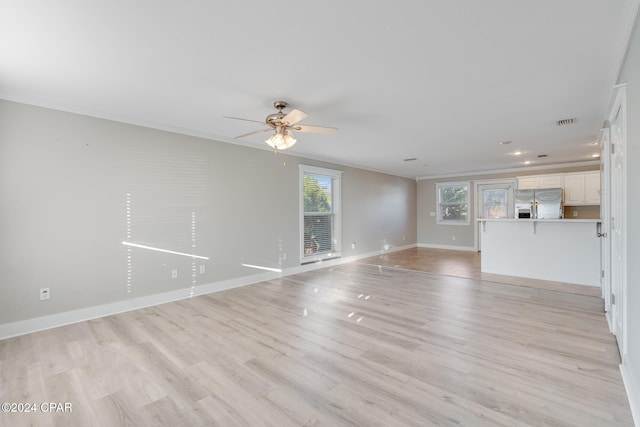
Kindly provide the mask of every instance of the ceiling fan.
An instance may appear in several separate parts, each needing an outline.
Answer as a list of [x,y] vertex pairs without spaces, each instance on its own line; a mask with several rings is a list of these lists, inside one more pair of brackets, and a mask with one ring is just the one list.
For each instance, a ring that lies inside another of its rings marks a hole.
[[297,141],[294,136],[292,131],[332,135],[337,133],[338,128],[309,125],[301,125],[297,123],[309,116],[307,113],[298,109],[294,109],[287,113],[282,111],[288,107],[288,103],[284,101],[275,101],[273,104],[278,111],[267,116],[264,121],[260,121],[234,117],[224,116],[224,118],[254,122],[265,126],[261,129],[237,136],[234,138],[241,138],[255,134],[272,131],[274,132],[265,142],[276,150],[284,150],[293,146]]

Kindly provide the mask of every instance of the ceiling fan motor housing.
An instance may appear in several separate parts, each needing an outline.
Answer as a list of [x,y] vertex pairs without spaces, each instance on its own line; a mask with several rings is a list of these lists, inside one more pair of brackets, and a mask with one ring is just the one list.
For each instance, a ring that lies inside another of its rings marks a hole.
[[282,110],[288,106],[288,103],[284,101],[274,101],[274,103],[273,104],[275,108],[281,111]]
[[279,111],[276,113],[272,113],[266,117],[265,122],[272,127],[276,128],[285,124],[283,120],[282,120],[286,115],[282,110],[287,107],[288,107],[288,103],[284,101],[274,101],[273,106]]
[[265,122],[269,125],[273,127],[275,127],[283,125],[284,123],[282,119],[286,116],[286,114],[282,112],[277,112],[279,113],[273,113],[267,116],[265,120]]

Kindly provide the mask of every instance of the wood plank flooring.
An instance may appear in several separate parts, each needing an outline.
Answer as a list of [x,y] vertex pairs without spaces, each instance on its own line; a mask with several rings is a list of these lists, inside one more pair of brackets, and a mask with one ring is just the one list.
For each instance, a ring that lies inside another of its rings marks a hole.
[[364,259],[358,262],[385,266],[459,277],[471,278],[485,281],[531,287],[592,296],[600,296],[600,289],[596,287],[510,276],[486,273],[481,272],[481,253],[474,251],[466,251],[426,248],[412,248],[406,250],[382,254],[377,256]]
[[0,341],[0,402],[32,403],[51,402],[72,403],[72,412],[0,413],[1,426],[377,426],[633,426],[631,415],[618,368],[617,346],[607,329],[599,298],[359,263],[351,263],[199,297]]

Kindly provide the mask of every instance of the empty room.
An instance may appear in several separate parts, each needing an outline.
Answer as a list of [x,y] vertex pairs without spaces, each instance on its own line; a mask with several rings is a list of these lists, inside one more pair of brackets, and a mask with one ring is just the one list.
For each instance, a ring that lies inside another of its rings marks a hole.
[[616,0],[404,2],[185,1],[95,2],[27,0],[0,4],[0,426],[640,426],[640,219],[640,43],[639,0]]

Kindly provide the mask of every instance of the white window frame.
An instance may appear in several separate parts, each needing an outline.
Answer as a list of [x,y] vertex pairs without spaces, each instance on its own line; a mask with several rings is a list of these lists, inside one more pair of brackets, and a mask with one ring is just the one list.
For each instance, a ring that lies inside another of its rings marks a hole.
[[[299,167],[299,221],[300,243],[300,261],[302,264],[320,261],[341,256],[341,180],[343,171],[329,169],[300,164]],[[332,178],[333,183],[332,194],[332,209],[334,218],[332,239],[333,251],[309,255],[305,255],[304,238],[304,174],[320,175]]]
[[[436,183],[436,209],[437,225],[460,225],[469,226],[471,223],[471,190],[470,181],[465,181],[463,182],[450,182]],[[458,187],[462,186],[466,187],[467,197],[467,213],[466,220],[449,220],[442,218],[441,199],[441,188],[446,187],[454,187]]]

